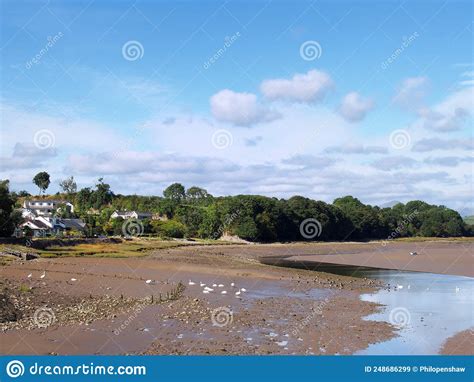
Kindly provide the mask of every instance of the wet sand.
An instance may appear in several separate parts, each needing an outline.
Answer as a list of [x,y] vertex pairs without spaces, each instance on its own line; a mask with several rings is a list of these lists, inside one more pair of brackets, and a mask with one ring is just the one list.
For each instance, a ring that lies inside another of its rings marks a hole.
[[470,355],[474,354],[474,328],[463,331],[448,339],[443,346],[441,350],[440,354],[449,355]]
[[[262,257],[271,256],[313,255],[329,257],[328,253],[355,253],[351,256],[379,252],[374,248],[381,243],[340,243],[306,244],[293,244],[208,246],[193,246],[160,250],[145,258],[69,258],[43,259],[27,262],[16,261],[0,268],[0,277],[12,288],[31,288],[29,314],[40,307],[49,307],[60,319],[45,327],[9,329],[0,334],[0,354],[301,354],[351,354],[373,343],[384,341],[396,335],[396,329],[386,322],[367,321],[364,317],[381,309],[378,305],[360,300],[359,295],[377,290],[380,286],[374,281],[305,270],[270,266],[258,262]],[[68,315],[63,313],[63,309],[77,308],[78,302],[87,299],[97,300],[106,296],[121,299],[149,299],[152,303],[138,306],[134,303],[93,319],[67,320]],[[443,244],[443,253],[462,253],[450,271],[472,258],[460,251],[466,244],[451,244]],[[182,296],[173,301],[165,299],[177,286],[180,281],[186,286]],[[393,251],[397,257],[406,252],[406,242]],[[418,243],[433,252],[440,243]],[[200,282],[214,290],[205,294]],[[164,301],[157,303],[161,295]]]

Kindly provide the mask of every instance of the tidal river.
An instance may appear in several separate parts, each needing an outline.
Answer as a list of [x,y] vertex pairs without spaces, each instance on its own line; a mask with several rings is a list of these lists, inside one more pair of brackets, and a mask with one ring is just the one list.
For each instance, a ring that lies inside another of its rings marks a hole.
[[390,286],[375,293],[362,295],[362,300],[380,303],[385,306],[380,312],[365,318],[369,320],[388,321],[399,328],[398,336],[388,341],[372,344],[366,349],[356,354],[363,354],[410,355],[437,354],[445,341],[450,337],[461,331],[471,328],[474,324],[474,279],[469,277],[435,274],[431,273],[363,268],[352,266],[335,267],[329,264],[326,270],[323,265],[319,265],[318,270],[358,277],[365,277],[379,280]]

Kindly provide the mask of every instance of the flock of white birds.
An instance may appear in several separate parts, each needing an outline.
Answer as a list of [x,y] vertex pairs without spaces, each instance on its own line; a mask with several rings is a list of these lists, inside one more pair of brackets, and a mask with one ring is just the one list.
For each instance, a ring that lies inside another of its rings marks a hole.
[[[206,283],[201,282],[197,283],[191,280],[189,280],[188,285],[190,286],[194,286],[199,285],[202,289],[203,287],[202,293],[204,294],[208,294],[212,292],[216,292],[217,294],[220,290],[220,294],[224,295],[228,294],[227,290],[221,288],[225,288],[225,284],[218,284],[214,283],[210,286],[207,286]],[[233,291],[235,290],[234,294],[236,298],[240,298],[241,294],[246,292],[247,290],[244,288],[237,288],[234,282],[230,283],[230,285]]]

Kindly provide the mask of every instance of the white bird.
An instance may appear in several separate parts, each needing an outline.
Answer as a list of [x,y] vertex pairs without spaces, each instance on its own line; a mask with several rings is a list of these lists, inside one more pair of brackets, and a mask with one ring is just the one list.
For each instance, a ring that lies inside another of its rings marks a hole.
[[412,256],[416,256],[417,254],[417,252],[410,252],[411,257]]
[[236,297],[237,296],[241,294],[241,293],[240,289],[239,291],[235,292]]
[[27,277],[27,278],[31,278],[32,277],[32,273],[30,273]]
[[214,283],[215,284],[212,284],[213,287],[217,287],[218,285]]
[[460,288],[458,287],[455,288],[456,293],[458,293],[460,290]]
[[403,285],[397,285],[397,289],[403,289]]
[[244,288],[240,288],[240,291],[244,292],[248,291]]
[[40,279],[41,279],[45,278],[46,274],[45,270],[41,276],[40,275]]
[[227,294],[227,291],[223,290],[225,291],[221,291],[221,294]]
[[230,283],[231,287],[235,287],[235,283],[231,283],[231,285]]
[[209,291],[207,290],[203,290],[204,295],[205,294],[209,294]]
[[223,284],[219,284],[218,287],[221,288],[225,286]]
[[153,280],[149,279],[145,281],[147,285],[148,284],[151,284],[153,282],[151,281]]
[[195,285],[195,282],[194,282],[190,280],[189,279],[188,285]]
[[204,289],[205,290],[209,292],[214,291],[214,289],[212,288],[210,288],[206,286]]
[[78,280],[75,278],[71,278],[71,282],[72,280],[73,282]]
[[201,282],[200,283],[200,287],[202,287],[206,286],[206,284]]
[[407,289],[410,289],[412,287],[409,285],[408,284]]

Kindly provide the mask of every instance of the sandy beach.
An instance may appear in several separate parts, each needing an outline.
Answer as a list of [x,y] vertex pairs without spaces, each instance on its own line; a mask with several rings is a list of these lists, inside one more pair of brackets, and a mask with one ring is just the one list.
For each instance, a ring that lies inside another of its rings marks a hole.
[[[374,280],[261,264],[260,259],[269,257],[294,261],[329,261],[368,266],[388,267],[472,276],[472,242],[436,242],[393,243],[380,249],[381,243],[347,243],[193,246],[159,250],[144,258],[100,258],[86,257],[43,259],[28,262],[14,261],[0,268],[2,286],[12,295],[13,303],[20,308],[21,318],[14,323],[0,323],[0,354],[324,354],[352,354],[368,346],[397,336],[397,328],[389,323],[363,319],[368,315],[380,310],[383,306],[359,300],[361,294],[374,292],[385,286]],[[48,313],[44,325],[32,319],[38,311]],[[407,254],[411,248],[417,248],[419,256],[411,257]]]

